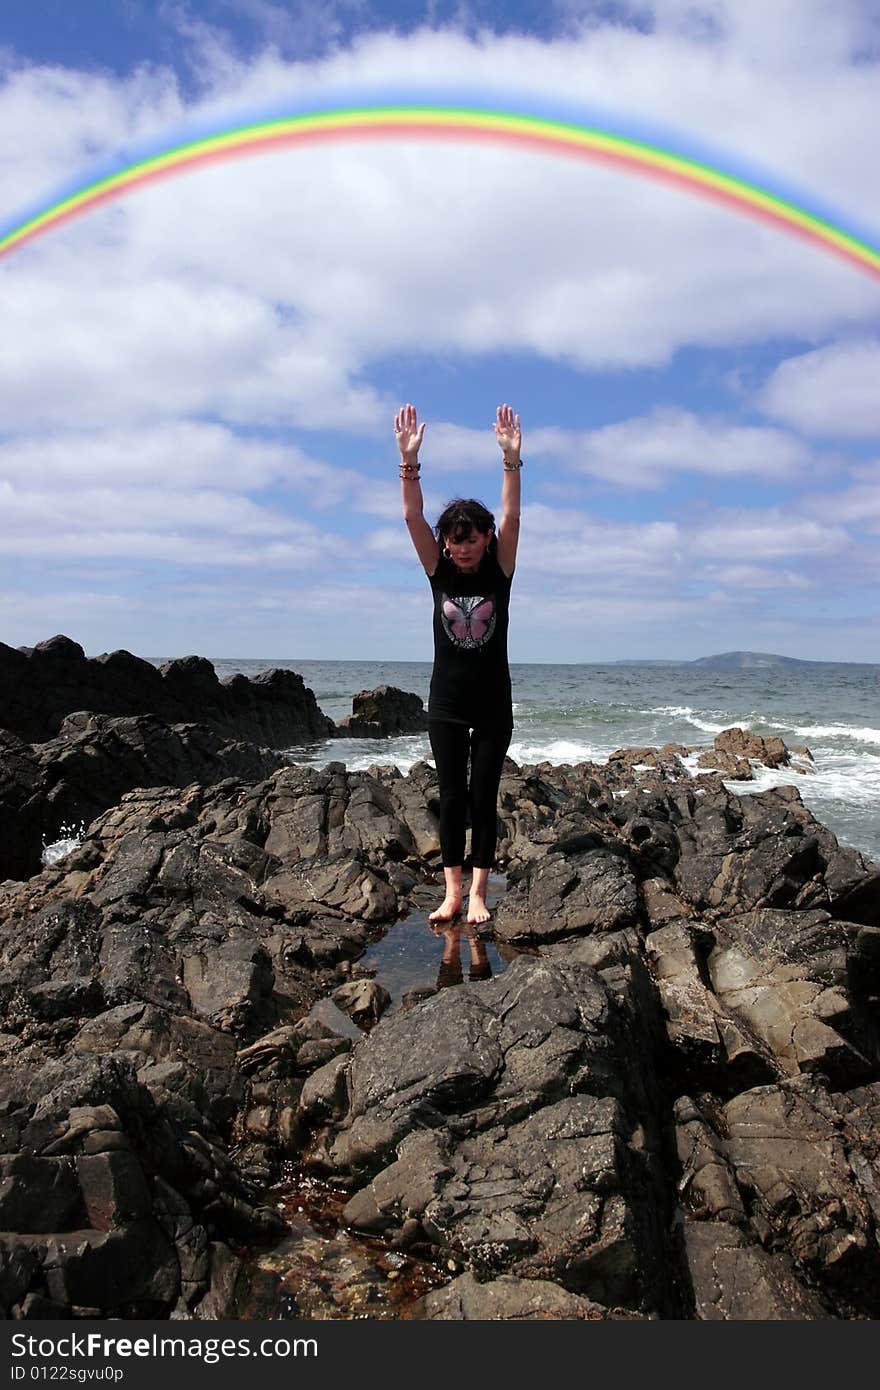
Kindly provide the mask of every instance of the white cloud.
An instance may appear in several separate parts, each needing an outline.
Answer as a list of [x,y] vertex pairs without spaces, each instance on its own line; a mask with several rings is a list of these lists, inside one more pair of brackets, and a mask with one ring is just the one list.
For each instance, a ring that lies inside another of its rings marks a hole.
[[857,529],[866,529],[873,532],[880,532],[880,463],[875,463],[852,470],[853,485],[835,493],[811,494],[800,499],[800,509],[807,514],[820,517],[824,520],[850,525]]
[[691,412],[659,407],[646,416],[615,423],[590,432],[581,433],[541,427],[529,436],[529,450],[537,455],[558,458],[577,471],[615,484],[622,488],[661,488],[672,474],[689,472],[718,478],[742,476],[776,480],[800,476],[809,463],[809,455],[802,443],[778,429],[733,425],[725,421],[697,417]]
[[733,590],[758,590],[762,591],[783,590],[805,590],[814,587],[806,575],[789,569],[775,570],[765,566],[746,564],[713,565],[707,564],[704,572],[707,577],[718,584]]
[[611,589],[622,584],[628,585],[637,577],[663,578],[665,583],[684,562],[679,528],[674,522],[615,523],[585,512],[557,509],[536,502],[523,508],[518,564],[522,572],[546,575],[571,575],[587,580],[592,587],[597,578]]
[[0,341],[0,404],[5,429],[141,423],[183,415],[212,414],[224,419],[264,424],[297,423],[306,427],[331,422],[347,430],[373,426],[380,410],[390,417],[391,409],[371,388],[358,386],[349,377],[351,362],[332,350],[330,342],[281,315],[270,301],[217,277],[153,274],[124,255],[120,265],[112,254],[74,258],[66,247],[58,260],[40,261],[5,281],[6,331]]
[[852,437],[872,437],[880,434],[880,340],[860,339],[853,341],[839,342],[784,361],[775,370],[759,395],[759,405],[764,412],[809,435]]
[[172,420],[138,428],[55,430],[0,441],[0,482],[68,494],[104,484],[137,506],[136,489],[151,487],[174,493],[206,488],[233,493],[257,493],[274,485],[303,499],[316,511],[329,511],[344,503],[347,510],[382,516],[399,516],[400,502],[396,474],[389,465],[389,481],[379,481],[365,470],[332,465],[287,442],[270,442],[205,421]]
[[839,555],[851,543],[845,529],[787,513],[780,509],[775,509],[720,513],[708,524],[696,527],[687,542],[694,554],[702,557],[729,559],[736,562],[765,562],[795,556],[825,557]]
[[0,479],[0,511],[4,527],[3,549],[5,557],[49,557],[53,564],[65,558],[123,557],[130,562],[149,560],[192,566],[256,566],[304,569],[322,562],[355,562],[348,539],[242,497],[204,489],[188,491],[141,488],[87,487],[64,492],[18,488]]

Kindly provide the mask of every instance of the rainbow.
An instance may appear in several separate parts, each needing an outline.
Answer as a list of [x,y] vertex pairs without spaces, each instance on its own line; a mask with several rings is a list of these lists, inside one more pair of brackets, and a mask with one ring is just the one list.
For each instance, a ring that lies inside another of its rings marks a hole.
[[371,141],[400,138],[492,144],[602,164],[665,183],[802,238],[875,278],[880,278],[880,249],[835,215],[726,169],[653,142],[599,126],[525,112],[484,107],[405,102],[348,105],[277,116],[191,138],[106,173],[0,228],[0,258],[100,206],[143,187],[198,168],[254,154],[293,147],[354,140]]

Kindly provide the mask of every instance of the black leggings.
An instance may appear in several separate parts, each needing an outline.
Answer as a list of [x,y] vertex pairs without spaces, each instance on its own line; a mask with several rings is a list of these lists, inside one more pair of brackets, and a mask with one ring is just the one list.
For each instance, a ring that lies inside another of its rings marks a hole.
[[[465,845],[466,817],[469,808],[471,820],[471,863],[474,868],[492,868],[494,861],[497,833],[497,797],[503,762],[512,736],[512,726],[504,722],[495,727],[486,725],[469,730],[468,726],[437,720],[429,720],[428,733],[438,775],[440,810],[440,838],[443,866],[448,867],[463,865]],[[470,786],[468,782],[468,764],[470,758]]]

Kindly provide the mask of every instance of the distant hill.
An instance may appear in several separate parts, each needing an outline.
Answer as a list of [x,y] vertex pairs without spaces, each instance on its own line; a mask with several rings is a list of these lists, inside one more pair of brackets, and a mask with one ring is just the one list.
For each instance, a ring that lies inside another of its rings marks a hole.
[[709,669],[726,670],[737,670],[804,667],[832,664],[870,664],[868,663],[830,663],[793,658],[777,654],[746,651],[734,651],[695,659],[689,664]]
[[733,651],[690,660],[660,659],[620,659],[603,664],[625,666],[701,667],[705,669],[722,671],[797,668],[825,666],[853,666],[867,669],[880,670],[880,664],[863,662],[816,661],[796,658],[770,653],[743,651]]

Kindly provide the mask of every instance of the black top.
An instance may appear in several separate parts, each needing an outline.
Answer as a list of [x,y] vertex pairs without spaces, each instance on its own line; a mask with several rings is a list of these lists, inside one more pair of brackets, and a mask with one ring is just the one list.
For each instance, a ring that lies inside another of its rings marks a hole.
[[512,697],[507,652],[509,598],[512,579],[504,574],[494,554],[486,553],[475,573],[463,574],[441,553],[435,573],[428,578],[434,595],[434,662],[429,695],[428,718],[470,725],[504,721],[512,723]]

